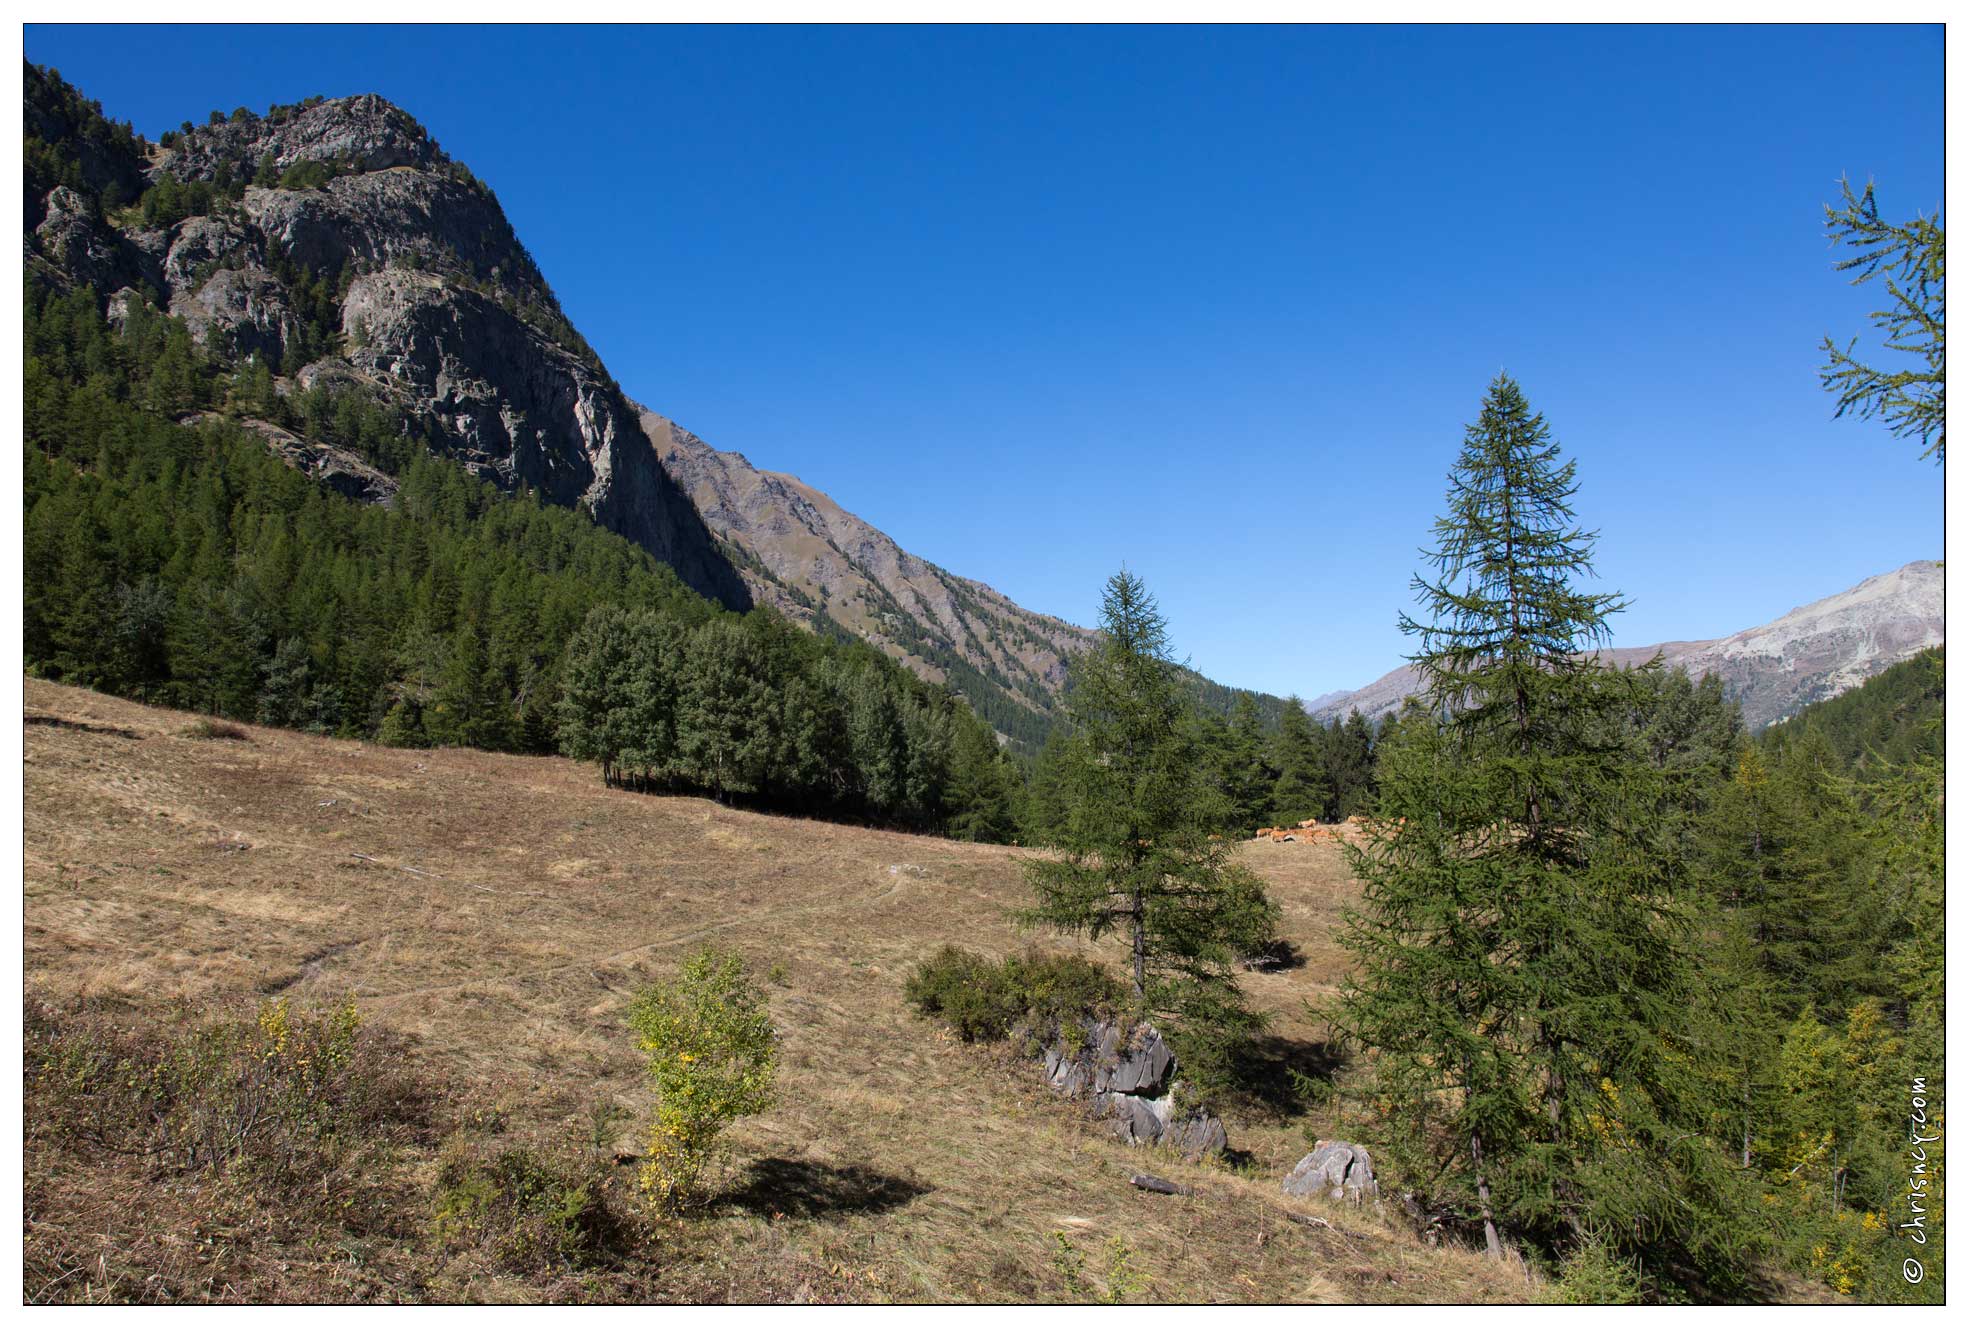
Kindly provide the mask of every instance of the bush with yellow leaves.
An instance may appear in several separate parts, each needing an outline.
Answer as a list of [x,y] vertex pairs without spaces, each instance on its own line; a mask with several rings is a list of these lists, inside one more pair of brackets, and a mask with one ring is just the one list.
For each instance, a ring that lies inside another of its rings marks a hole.
[[713,1193],[726,1151],[721,1135],[732,1122],[765,1109],[773,1101],[778,1044],[763,994],[751,985],[741,957],[732,950],[707,947],[690,956],[675,979],[645,989],[631,1008],[628,1019],[648,1057],[648,1072],[658,1095],[639,1180],[643,1190],[660,1207],[673,1210],[704,1202]]

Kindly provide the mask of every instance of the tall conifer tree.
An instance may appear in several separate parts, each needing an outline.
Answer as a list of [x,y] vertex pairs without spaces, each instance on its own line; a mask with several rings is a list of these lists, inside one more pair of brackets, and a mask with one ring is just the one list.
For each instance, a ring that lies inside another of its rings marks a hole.
[[1340,1005],[1341,1023],[1371,1052],[1396,1137],[1468,1207],[1495,1256],[1509,1231],[1560,1252],[1602,1233],[1648,1265],[1728,1267],[1727,1239],[1710,1223],[1728,1168],[1701,1130],[1709,1122],[1699,1095],[1703,1048],[1686,1026],[1700,984],[1673,855],[1663,853],[1658,773],[1619,742],[1610,716],[1630,701],[1631,680],[1584,653],[1603,642],[1619,597],[1580,589],[1595,537],[1574,522],[1575,471],[1512,379],[1493,381],[1453,471],[1430,575],[1415,578],[1423,616],[1400,621],[1421,643],[1415,661],[1433,716],[1398,728],[1382,757],[1380,819],[1364,849],[1349,850],[1364,891],[1345,938],[1358,966]]
[[1271,939],[1277,916],[1257,877],[1232,861],[1233,843],[1220,834],[1229,813],[1226,801],[1200,769],[1169,651],[1165,621],[1141,580],[1125,570],[1110,578],[1103,599],[1101,640],[1075,660],[1069,707],[1074,728],[1061,760],[1065,825],[1056,833],[1059,855],[1025,860],[1022,866],[1036,897],[1027,921],[1096,939],[1118,932],[1130,945],[1129,976],[1140,1013],[1167,1025],[1191,1074],[1208,1076],[1229,1035],[1257,1026],[1235,982],[1236,962]]
[[1291,826],[1302,820],[1319,817],[1327,806],[1330,790],[1326,782],[1321,749],[1310,720],[1299,697],[1288,697],[1280,718],[1280,728],[1273,745],[1273,763],[1279,773],[1272,789],[1272,818],[1280,825]]

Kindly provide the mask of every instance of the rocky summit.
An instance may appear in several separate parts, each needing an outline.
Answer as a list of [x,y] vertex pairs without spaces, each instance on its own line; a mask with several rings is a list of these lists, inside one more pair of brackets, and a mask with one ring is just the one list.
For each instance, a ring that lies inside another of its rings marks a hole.
[[[441,452],[507,491],[527,487],[554,504],[585,507],[598,522],[648,549],[695,589],[734,608],[750,607],[751,597],[687,497],[661,466],[640,419],[594,351],[570,323],[491,191],[402,110],[374,94],[306,102],[184,129],[157,146],[132,137],[88,143],[74,180],[40,191],[30,171],[27,246],[29,276],[61,287],[89,285],[108,298],[113,318],[140,301],[183,319],[205,352],[237,368],[266,367],[283,396],[318,387],[357,393],[390,409]],[[65,114],[59,87],[29,69],[27,119],[53,135]],[[364,475],[344,482],[380,502],[389,490]]]

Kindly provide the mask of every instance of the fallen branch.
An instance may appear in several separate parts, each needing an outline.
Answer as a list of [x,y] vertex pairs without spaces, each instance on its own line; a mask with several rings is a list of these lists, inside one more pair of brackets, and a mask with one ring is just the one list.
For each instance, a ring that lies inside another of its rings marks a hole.
[[1332,1230],[1332,1224],[1324,1218],[1285,1210],[1285,1217],[1290,1221],[1306,1226],[1321,1229]]
[[1159,1177],[1143,1174],[1131,1175],[1131,1184],[1138,1189],[1161,1194],[1189,1196],[1194,1194],[1193,1188],[1180,1185]]

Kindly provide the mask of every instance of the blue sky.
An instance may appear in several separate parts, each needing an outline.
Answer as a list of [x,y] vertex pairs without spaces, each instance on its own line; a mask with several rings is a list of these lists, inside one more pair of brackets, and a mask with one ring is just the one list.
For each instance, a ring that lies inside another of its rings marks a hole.
[[1722,635],[1943,548],[1941,473],[1872,423],[1835,420],[1815,373],[1821,336],[1864,333],[1872,297],[1835,274],[1819,218],[1841,175],[1877,180],[1884,212],[1906,217],[1942,202],[1943,53],[1940,27],[1619,28],[197,29],[28,26],[25,48],[150,136],[211,111],[375,90],[408,109],[491,186],[573,317],[630,393],[720,446],[818,485],[915,552],[1047,612],[1090,623],[1103,579],[1125,560],[1161,599],[1179,652],[1222,682],[1310,696],[1371,681],[1408,649],[1395,627],[1466,422],[1498,369],[1514,374],[1580,468],[1580,517],[1601,530],[1600,571],[1635,603],[1615,624],[1621,644]]

